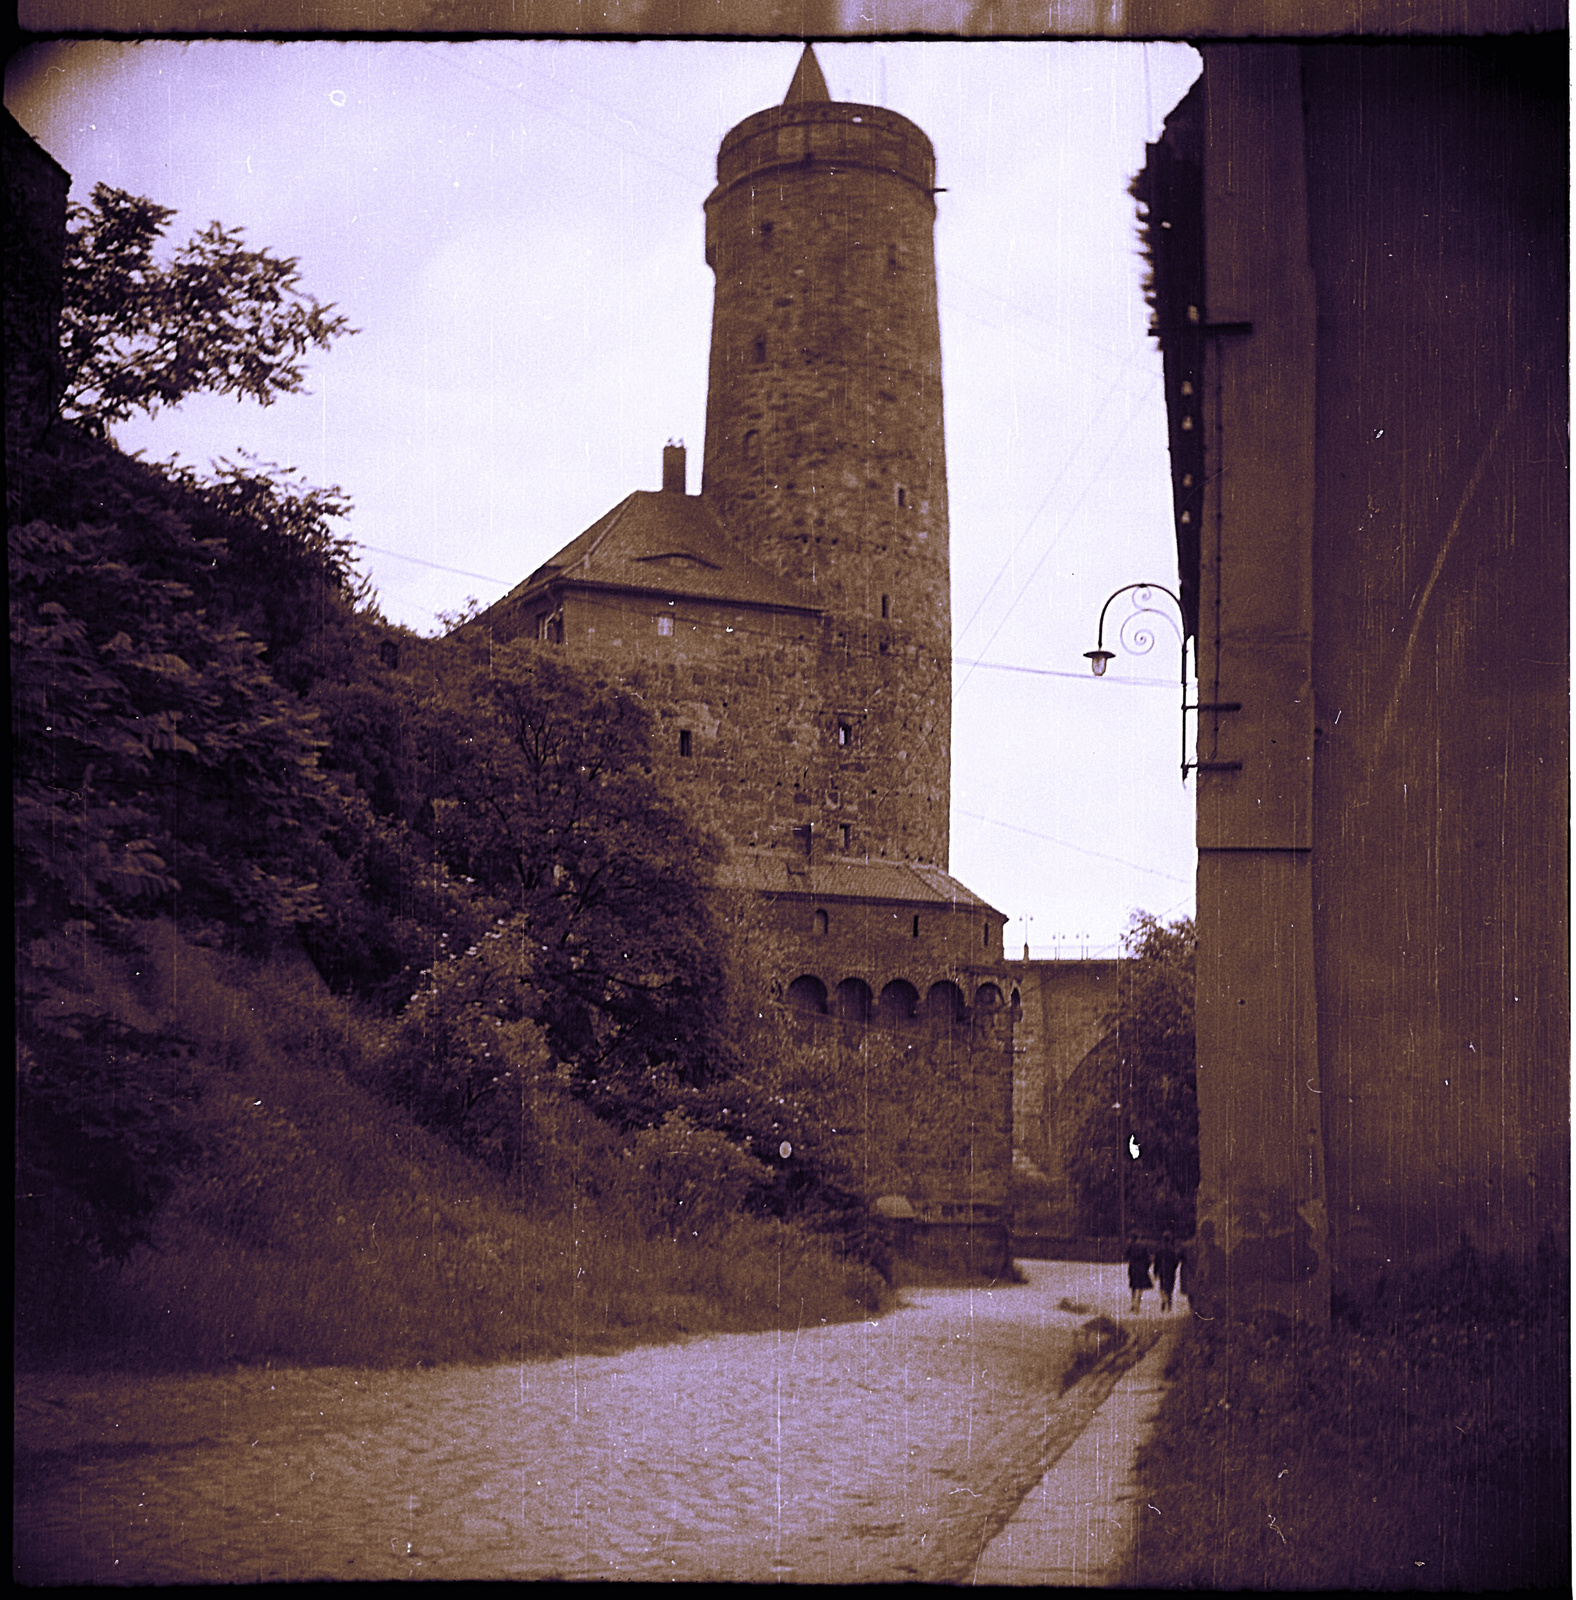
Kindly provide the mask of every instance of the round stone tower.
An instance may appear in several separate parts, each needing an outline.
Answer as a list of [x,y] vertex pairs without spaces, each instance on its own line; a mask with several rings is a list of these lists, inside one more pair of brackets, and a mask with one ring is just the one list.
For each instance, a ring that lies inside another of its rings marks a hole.
[[834,841],[847,828],[850,805],[859,814],[854,853],[946,865],[950,784],[951,643],[948,516],[934,248],[935,166],[931,142],[912,122],[883,108],[831,101],[814,53],[807,46],[784,103],[747,118],[727,134],[718,153],[718,184],[706,202],[706,258],[716,277],[702,492],[747,553],[810,592],[829,618],[823,682],[797,689],[817,696],[829,746],[808,761],[819,804],[839,813],[816,818]]

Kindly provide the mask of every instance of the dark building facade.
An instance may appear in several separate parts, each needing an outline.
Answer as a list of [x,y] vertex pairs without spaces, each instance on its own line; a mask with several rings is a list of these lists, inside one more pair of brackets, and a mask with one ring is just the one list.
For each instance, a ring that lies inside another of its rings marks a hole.
[[1202,1173],[1194,1305],[1209,1314],[1267,1309],[1320,1321],[1336,1288],[1449,1254],[1461,1240],[1522,1254],[1569,1229],[1567,200],[1564,50],[1545,40],[1206,46],[1204,76],[1172,118],[1138,185],[1154,267],[1154,318],[1166,359],[1183,594],[1192,600],[1199,680],[1198,1075]]
[[725,848],[715,887],[762,988],[763,1037],[786,1081],[820,1101],[876,1209],[892,1219],[908,1254],[991,1272],[1005,1266],[1013,1131],[1012,1009],[1004,991],[1002,915],[947,874],[950,779],[950,576],[934,255],[935,159],[926,135],[892,111],[831,101],[812,51],[806,48],[784,104],[750,117],[725,137],[706,214],[706,259],[717,276],[702,494],[688,496],[683,446],[664,451],[662,490],[635,492],[478,619],[497,638],[530,637],[637,690],[653,716],[656,762],[666,782]]

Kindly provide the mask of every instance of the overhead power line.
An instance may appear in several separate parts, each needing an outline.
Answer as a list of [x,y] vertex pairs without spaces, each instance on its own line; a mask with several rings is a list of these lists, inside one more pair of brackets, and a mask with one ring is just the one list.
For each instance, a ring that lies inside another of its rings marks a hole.
[[1118,864],[1140,872],[1165,878],[1177,883],[1187,884],[1190,880],[1179,875],[1129,861],[1115,856],[1085,848],[1022,826],[1005,823],[978,813],[960,810],[958,814],[994,826],[1040,839],[1079,853]]

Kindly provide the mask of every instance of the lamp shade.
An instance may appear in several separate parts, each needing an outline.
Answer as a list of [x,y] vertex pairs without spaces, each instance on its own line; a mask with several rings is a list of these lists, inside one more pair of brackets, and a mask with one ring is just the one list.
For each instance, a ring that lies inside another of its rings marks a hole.
[[1114,653],[1103,649],[1099,649],[1084,653],[1086,658],[1090,660],[1093,674],[1097,677],[1105,675],[1107,663],[1114,658]]

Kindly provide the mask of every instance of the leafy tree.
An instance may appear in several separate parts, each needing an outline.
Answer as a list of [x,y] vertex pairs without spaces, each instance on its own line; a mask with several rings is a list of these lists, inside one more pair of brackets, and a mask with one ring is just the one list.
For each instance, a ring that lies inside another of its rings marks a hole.
[[350,331],[347,319],[300,291],[296,260],[246,248],[241,231],[212,223],[160,263],[153,251],[176,213],[147,199],[99,183],[88,206],[70,206],[64,272],[61,342],[64,365],[63,415],[97,432],[139,410],[150,413],[199,392],[251,397],[264,405],[303,388],[305,354]]
[[[311,716],[268,673],[259,643],[229,618],[217,587],[225,556],[221,520],[146,469],[89,440],[67,437],[47,461],[33,460],[21,498],[33,515],[8,529],[15,851],[23,933],[85,918],[107,928],[119,920],[169,909],[174,894],[194,917],[255,929],[282,929],[312,915],[314,888],[300,873],[299,841],[322,817],[324,801]],[[92,507],[72,505],[85,480],[94,484]]]
[[132,966],[141,922],[177,912],[187,930],[263,946],[322,914],[313,858],[341,796],[320,771],[316,717],[270,666],[270,645],[305,660],[315,620],[354,601],[347,549],[328,521],[346,509],[336,491],[300,488],[276,468],[225,464],[214,479],[129,459],[101,437],[109,423],[205,388],[268,399],[300,388],[300,354],[344,331],[344,323],[297,293],[293,265],[243,248],[238,235],[213,227],[160,267],[150,249],[172,213],[116,191],[99,190],[68,241],[61,340],[69,377],[65,418],[37,447],[8,459],[7,503],[19,1069],[17,1107],[20,1192],[70,1218],[71,1242],[94,1254],[124,1256],[141,1240],[177,1172],[199,1153],[183,1108],[193,1089],[179,1023],[142,1014],[129,980],[107,986],[102,975]]
[[1136,912],[1125,935],[1116,1002],[1103,1019],[1105,1038],[1066,1086],[1061,1122],[1066,1132],[1066,1166],[1087,1217],[1099,1228],[1115,1232],[1124,1208],[1129,1229],[1191,1232],[1199,1174],[1194,1019],[1195,927],[1190,918],[1164,924],[1148,913]]
[[600,1114],[625,1127],[652,1125],[671,1105],[668,1082],[699,1084],[728,1069],[730,1054],[717,1000],[723,988],[721,945],[703,883],[714,849],[665,795],[650,773],[648,717],[637,700],[603,682],[589,680],[526,642],[488,647],[464,630],[452,640],[425,702],[425,762],[431,797],[430,826],[441,861],[516,913],[534,949],[535,1013],[556,1059],[569,1067],[577,1090]]

